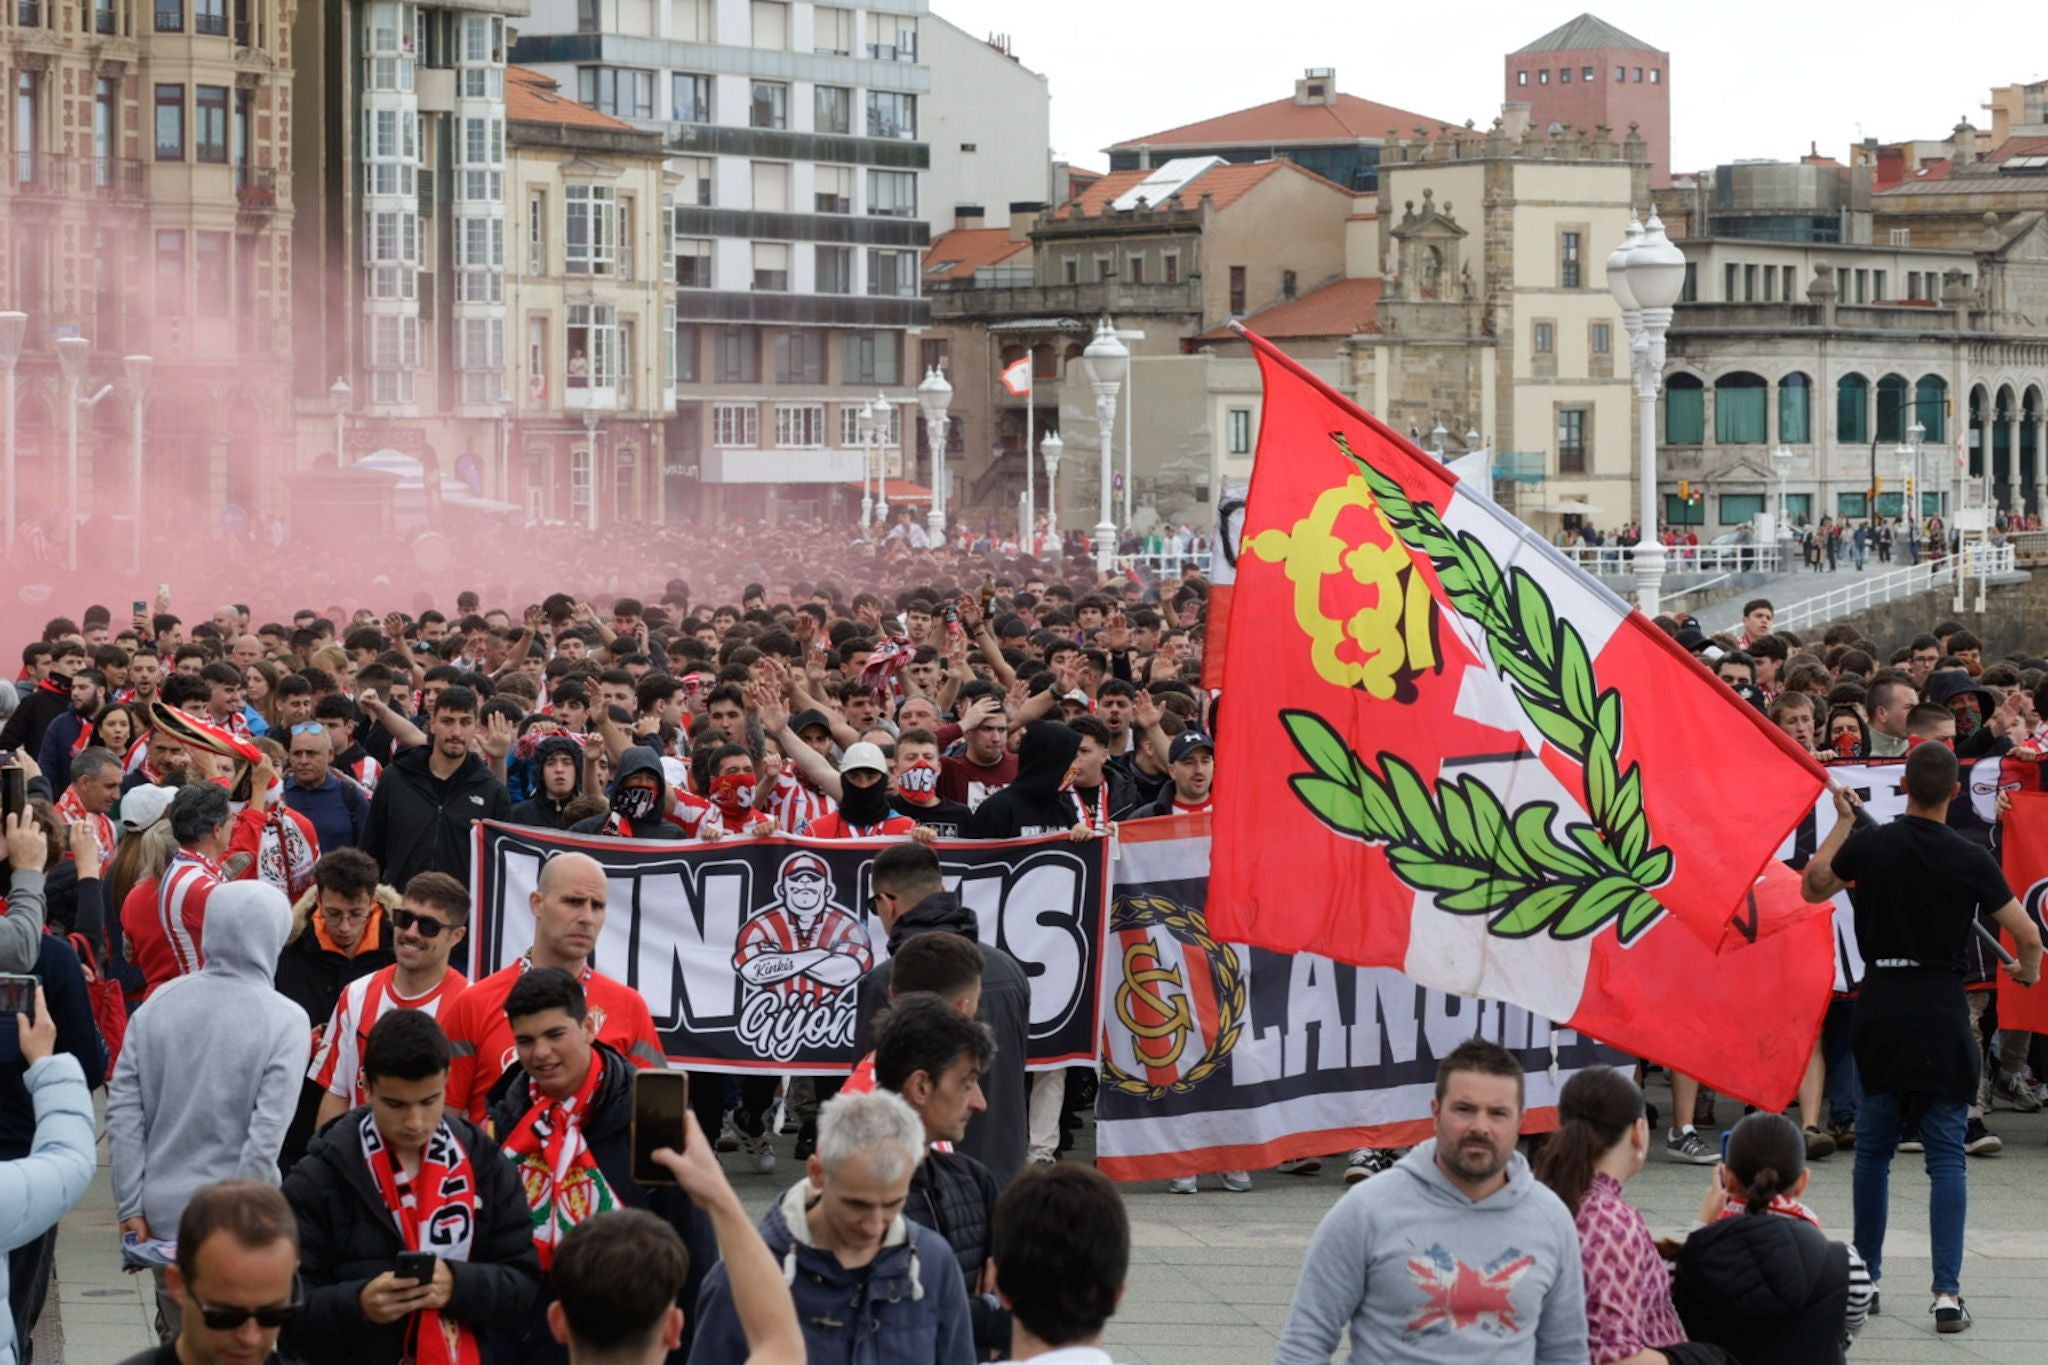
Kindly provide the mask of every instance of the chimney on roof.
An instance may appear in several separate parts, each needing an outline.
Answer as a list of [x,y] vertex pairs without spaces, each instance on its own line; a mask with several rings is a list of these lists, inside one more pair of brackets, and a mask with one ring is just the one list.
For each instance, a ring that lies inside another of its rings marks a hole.
[[984,226],[985,211],[982,205],[956,204],[955,215],[955,230],[978,229]]
[[1303,107],[1324,106],[1335,106],[1337,101],[1336,74],[1334,68],[1307,68],[1304,77],[1295,82],[1294,105]]
[[1977,159],[1977,139],[1976,132],[1966,119],[1954,126],[1952,137],[1954,152],[1954,165],[1961,166],[1973,164]]
[[1008,206],[1010,222],[1010,240],[1020,243],[1029,241],[1033,225],[1047,205],[1039,201],[1011,201]]
[[1532,114],[1531,105],[1525,102],[1507,102],[1502,107],[1502,116],[1497,126],[1500,136],[1510,141],[1518,142],[1526,136],[1531,126]]

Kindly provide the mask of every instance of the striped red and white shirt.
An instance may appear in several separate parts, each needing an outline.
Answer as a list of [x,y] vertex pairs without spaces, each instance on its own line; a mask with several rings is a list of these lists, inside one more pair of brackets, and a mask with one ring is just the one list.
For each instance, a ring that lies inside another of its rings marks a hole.
[[[830,905],[804,925],[785,907],[774,905],[749,920],[739,931],[733,962],[736,969],[764,954],[789,954],[821,949],[854,958],[864,975],[873,965],[873,954],[864,929],[857,917]],[[837,997],[846,987],[829,984],[805,972],[765,986],[785,998],[821,1003]]]
[[122,927],[129,946],[128,958],[143,972],[146,984],[145,997],[166,981],[198,971],[203,965],[202,932],[208,896],[221,881],[220,867],[189,848],[179,848],[160,878],[138,884],[129,894],[121,910]]
[[781,830],[793,832],[804,829],[810,822],[836,810],[837,801],[805,783],[792,772],[786,770],[778,779],[771,808],[778,826]]
[[[75,787],[68,787],[54,808],[60,819],[67,825],[83,821],[89,823],[99,844],[103,858],[111,859],[115,846],[116,830],[111,819],[103,813],[96,814],[87,811],[79,800]],[[67,850],[64,856],[68,859],[73,855]]]
[[361,1056],[371,1029],[385,1014],[398,1009],[417,1009],[435,1018],[442,1003],[467,988],[467,979],[452,967],[447,969],[439,983],[420,996],[401,996],[395,989],[396,964],[350,982],[335,1006],[308,1071],[309,1078],[329,1092],[347,1099],[352,1107],[368,1102],[360,1074]]
[[368,792],[373,792],[382,772],[382,766],[375,758],[366,754],[355,763],[346,766],[347,772]]

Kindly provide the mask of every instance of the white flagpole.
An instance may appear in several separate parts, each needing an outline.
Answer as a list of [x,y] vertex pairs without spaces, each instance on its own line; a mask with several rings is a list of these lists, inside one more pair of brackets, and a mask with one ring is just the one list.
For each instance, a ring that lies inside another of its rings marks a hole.
[[1025,358],[1026,390],[1026,437],[1024,445],[1025,479],[1025,539],[1021,551],[1027,557],[1035,557],[1035,481],[1034,477],[1035,407],[1035,365],[1028,341]]

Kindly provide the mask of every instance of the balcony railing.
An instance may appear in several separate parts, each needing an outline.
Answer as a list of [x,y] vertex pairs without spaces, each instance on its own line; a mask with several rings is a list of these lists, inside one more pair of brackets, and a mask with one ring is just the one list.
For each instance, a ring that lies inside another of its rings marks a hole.
[[226,13],[208,13],[200,12],[193,15],[193,32],[202,36],[227,36],[229,32],[229,22]]
[[234,168],[235,189],[238,206],[242,209],[260,211],[274,209],[277,204],[276,172],[274,167],[243,164]]

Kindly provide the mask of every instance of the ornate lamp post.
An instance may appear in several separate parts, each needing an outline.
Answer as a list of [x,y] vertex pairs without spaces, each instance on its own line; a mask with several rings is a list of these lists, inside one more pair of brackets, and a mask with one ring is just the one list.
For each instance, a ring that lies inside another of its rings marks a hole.
[[873,403],[864,403],[857,411],[856,428],[862,459],[862,480],[861,525],[864,532],[872,527],[876,500],[870,483],[874,452],[874,433],[877,417]]
[[1064,448],[1063,439],[1054,431],[1047,433],[1040,443],[1040,452],[1046,472],[1047,486],[1047,510],[1048,532],[1052,538],[1056,555],[1063,552],[1063,541],[1058,523],[1057,506],[1057,479]]
[[91,343],[83,337],[70,336],[57,339],[57,345],[64,381],[67,425],[66,524],[66,565],[68,573],[77,571],[77,551],[79,436],[79,424],[85,366]]
[[1084,352],[1094,392],[1101,453],[1098,520],[1094,532],[1098,571],[1107,572],[1111,567],[1115,548],[1116,530],[1111,518],[1113,439],[1114,421],[1118,391],[1128,374],[1129,352],[1106,317],[1100,321],[1094,338]]
[[927,529],[934,547],[943,544],[947,523],[946,504],[949,473],[946,460],[948,413],[954,390],[937,365],[929,368],[917,391],[919,404],[926,426],[927,443],[932,453],[931,484],[931,501],[927,522]]
[[896,415],[886,394],[878,393],[872,404],[876,419],[874,425],[875,459],[875,521],[886,529],[890,513],[886,495],[887,477],[886,460],[883,453],[887,446]]
[[131,550],[129,570],[131,574],[141,573],[142,533],[144,510],[143,483],[143,427],[144,405],[153,365],[152,356],[138,354],[125,357],[124,362],[131,413]]
[[352,391],[345,378],[338,376],[329,390],[330,403],[335,419],[335,450],[338,468],[347,468],[351,463],[346,450],[345,437],[346,419],[351,405]]
[[1607,261],[1609,289],[1620,308],[1630,343],[1632,368],[1638,398],[1641,530],[1633,551],[1639,609],[1649,616],[1659,612],[1661,584],[1664,573],[1664,549],[1657,533],[1657,406],[1666,351],[1665,339],[1684,280],[1685,257],[1666,237],[1663,226],[1653,209],[1647,224],[1631,223],[1628,235]]

